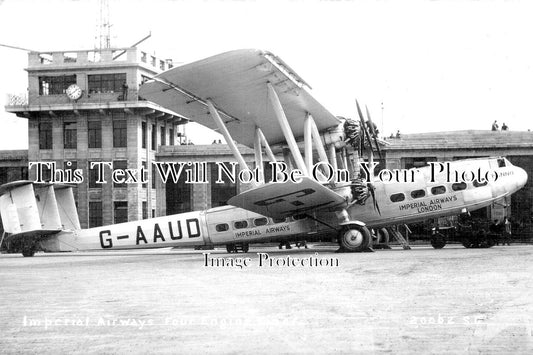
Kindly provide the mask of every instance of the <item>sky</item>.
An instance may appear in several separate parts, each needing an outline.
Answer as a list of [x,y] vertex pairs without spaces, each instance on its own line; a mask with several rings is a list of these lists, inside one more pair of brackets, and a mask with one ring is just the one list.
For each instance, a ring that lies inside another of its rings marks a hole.
[[[312,94],[333,114],[346,117],[356,117],[355,100],[367,105],[374,120],[386,135],[399,130],[403,133],[412,133],[472,129],[490,129],[492,122],[505,123],[513,130],[526,130],[533,127],[533,20],[533,1],[399,1],[298,0],[109,0],[112,47],[127,47],[151,32],[153,36],[141,46],[161,57],[173,59],[175,63],[186,63],[234,49],[255,48],[271,51],[281,58],[312,86]],[[39,0],[0,0],[0,43],[42,51],[89,49],[95,48],[100,0]],[[7,93],[25,93],[27,86],[27,52],[0,47],[0,98],[4,101]],[[27,149],[27,121],[0,110],[0,149]],[[191,125],[186,131],[195,144],[210,143],[218,134],[203,131]]]

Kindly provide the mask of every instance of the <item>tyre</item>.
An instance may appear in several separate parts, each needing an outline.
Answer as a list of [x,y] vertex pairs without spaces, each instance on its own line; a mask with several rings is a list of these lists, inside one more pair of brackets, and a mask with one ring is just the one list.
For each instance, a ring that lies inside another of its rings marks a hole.
[[473,248],[473,243],[472,239],[468,237],[464,237],[462,240],[462,245],[466,248]]
[[234,244],[227,244],[226,247],[227,252],[230,253],[234,253],[236,251],[235,246]]
[[25,257],[33,257],[35,253],[35,250],[32,248],[24,248],[22,251],[22,255]]
[[446,238],[443,234],[439,233],[434,234],[431,239],[431,244],[433,248],[438,249],[442,249],[446,244]]
[[361,226],[354,224],[346,226],[340,231],[339,236],[339,245],[343,251],[354,252],[360,252],[364,251],[369,247],[371,236],[370,232],[365,226]]

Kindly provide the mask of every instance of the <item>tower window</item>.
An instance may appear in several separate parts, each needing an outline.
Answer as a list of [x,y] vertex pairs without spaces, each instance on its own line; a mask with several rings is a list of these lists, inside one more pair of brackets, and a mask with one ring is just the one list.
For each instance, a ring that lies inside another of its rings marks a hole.
[[[126,169],[127,169],[128,162],[125,160],[117,160],[113,161],[113,169],[116,170],[120,169],[124,171]],[[118,183],[114,182],[113,185],[114,187],[118,188],[122,188],[127,187],[127,184],[125,183]],[[126,178],[126,176],[122,176],[121,178]]]
[[89,121],[88,124],[88,147],[91,148],[101,148],[102,146],[102,136],[101,121]]
[[40,122],[39,125],[39,148],[42,149],[52,149],[52,122]]
[[156,150],[157,144],[157,129],[156,125],[152,125],[151,140],[151,148],[152,150]]
[[114,223],[120,223],[127,222],[128,220],[128,202],[126,201],[118,201],[114,202]]
[[166,145],[166,138],[165,134],[166,132],[165,127],[161,127],[160,130],[160,143],[162,146]]
[[100,201],[93,201],[89,202],[89,226],[90,228],[94,227],[98,227],[103,225],[102,212],[102,202]]
[[143,121],[141,124],[142,130],[142,135],[141,139],[142,143],[142,148],[146,149],[147,139],[147,123]]
[[127,145],[127,124],[126,120],[114,120],[113,123],[113,147],[117,148],[118,147],[126,147]]
[[88,75],[88,87],[89,93],[118,93],[123,91],[123,86],[126,82],[126,73],[116,73],[114,74],[102,74]]
[[76,83],[76,75],[65,75],[61,76],[43,76],[39,77],[39,95],[58,95],[66,93],[66,89],[71,85]]
[[64,148],[67,149],[76,149],[77,147],[77,122],[64,122],[63,129],[65,130],[63,131],[64,137]]

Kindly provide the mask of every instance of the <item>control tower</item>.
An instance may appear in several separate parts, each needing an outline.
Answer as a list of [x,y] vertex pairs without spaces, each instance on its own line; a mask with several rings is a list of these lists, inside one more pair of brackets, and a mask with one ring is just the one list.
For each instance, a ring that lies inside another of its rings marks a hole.
[[[183,134],[183,125],[187,119],[154,103],[144,100],[138,96],[138,88],[145,81],[159,73],[172,67],[172,61],[158,58],[135,47],[52,52],[29,52],[28,71],[28,95],[9,95],[6,111],[28,119],[29,148],[28,153],[28,162],[55,162],[57,170],[53,177],[57,181],[64,179],[68,170],[81,169],[84,181],[79,183],[76,194],[80,224],[84,228],[136,220],[156,216],[156,169],[151,164],[161,146],[178,145]],[[113,169],[136,169],[138,182],[127,183],[112,183],[111,168],[106,166],[104,176],[106,183],[100,184],[97,180],[98,168],[90,168],[90,162],[111,162]],[[43,174],[45,182],[52,179],[52,170],[44,169]],[[38,172],[35,166],[28,171],[30,179],[35,180]],[[148,183],[141,183],[139,171],[143,166]]]

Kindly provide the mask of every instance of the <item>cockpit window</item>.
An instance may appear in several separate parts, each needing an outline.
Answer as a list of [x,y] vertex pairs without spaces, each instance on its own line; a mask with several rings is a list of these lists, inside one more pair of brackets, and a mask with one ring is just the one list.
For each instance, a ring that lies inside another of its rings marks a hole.
[[498,166],[499,168],[506,167],[506,164],[505,159],[501,158],[499,158],[498,160],[497,158]]

